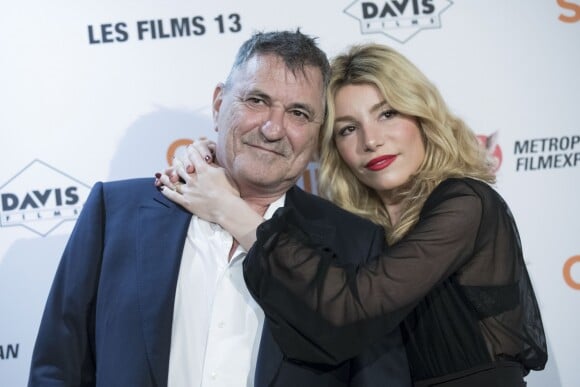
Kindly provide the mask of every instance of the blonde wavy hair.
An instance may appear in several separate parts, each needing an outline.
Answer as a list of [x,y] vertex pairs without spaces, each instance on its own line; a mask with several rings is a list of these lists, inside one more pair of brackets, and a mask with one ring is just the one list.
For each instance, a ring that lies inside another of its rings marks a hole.
[[[390,244],[395,243],[407,234],[417,222],[425,200],[443,180],[453,177],[469,177],[492,184],[495,182],[491,161],[473,133],[462,120],[451,113],[439,92],[420,70],[401,54],[386,46],[374,44],[352,46],[348,51],[334,58],[331,63],[331,76],[327,94],[327,118],[320,135],[320,161],[319,194],[347,210],[383,226]],[[335,114],[334,107],[334,97],[341,88],[350,84],[367,84],[376,86],[391,107],[401,113],[415,118],[420,128],[425,146],[425,157],[417,172],[405,186],[397,189],[396,196],[402,205],[402,214],[397,224],[393,225],[382,201],[374,190],[360,182],[341,158],[335,144],[333,128]]]

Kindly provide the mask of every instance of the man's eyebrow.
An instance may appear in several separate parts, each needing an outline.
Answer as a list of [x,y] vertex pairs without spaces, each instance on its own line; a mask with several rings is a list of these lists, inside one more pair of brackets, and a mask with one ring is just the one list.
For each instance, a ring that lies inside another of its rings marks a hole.
[[243,93],[243,96],[246,97],[251,96],[255,96],[268,101],[271,101],[271,97],[265,92],[259,89],[252,89]]
[[289,106],[289,108],[291,108],[303,110],[307,112],[312,116],[314,116],[315,109],[310,105],[306,103],[294,103]]
[[[297,102],[296,103],[292,103],[286,106],[285,105],[285,109],[299,109],[304,111],[308,113],[312,119],[314,119],[316,109],[311,105],[307,103]],[[247,91],[243,95],[244,97],[253,96],[259,97],[267,102],[272,102],[272,97],[261,89],[252,89]]]

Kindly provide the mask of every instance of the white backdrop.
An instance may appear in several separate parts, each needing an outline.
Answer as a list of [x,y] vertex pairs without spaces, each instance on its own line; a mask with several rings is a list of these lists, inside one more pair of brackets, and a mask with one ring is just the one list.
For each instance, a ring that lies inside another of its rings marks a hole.
[[213,136],[209,109],[214,86],[225,79],[237,48],[253,31],[294,28],[319,37],[319,44],[331,57],[351,43],[373,41],[389,45],[409,56],[437,85],[453,110],[465,119],[489,146],[498,159],[498,188],[511,206],[521,232],[525,255],[541,307],[550,349],[547,370],[528,377],[529,386],[579,386],[578,355],[580,316],[580,245],[578,234],[580,171],[580,124],[577,117],[580,105],[580,2],[576,0],[484,0],[410,0],[256,1],[124,1],[23,0],[3,3],[0,7],[0,223],[0,386],[25,386],[31,352],[46,296],[60,255],[90,186],[97,181],[152,175],[163,168],[183,139]]

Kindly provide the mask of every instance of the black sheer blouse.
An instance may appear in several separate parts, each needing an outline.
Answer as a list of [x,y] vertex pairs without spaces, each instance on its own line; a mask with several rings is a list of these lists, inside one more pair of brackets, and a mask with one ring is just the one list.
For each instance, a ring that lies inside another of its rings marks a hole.
[[336,258],[341,252],[320,244],[301,231],[305,220],[289,208],[281,208],[273,218],[258,227],[258,239],[244,261],[244,274],[249,290],[266,313],[277,341],[288,358],[315,363],[336,364],[356,355],[387,332],[401,324],[414,381],[436,377],[504,360],[515,361],[521,364],[525,373],[543,368],[547,359],[546,342],[538,306],[523,258],[518,232],[509,209],[501,197],[488,185],[471,179],[448,179],[439,185],[426,201],[418,223],[408,235],[372,261],[356,265],[336,265]]

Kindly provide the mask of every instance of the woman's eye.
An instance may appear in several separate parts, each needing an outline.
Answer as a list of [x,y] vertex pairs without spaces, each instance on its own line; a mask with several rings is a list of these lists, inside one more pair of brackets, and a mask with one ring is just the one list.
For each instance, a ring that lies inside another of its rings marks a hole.
[[399,112],[393,109],[390,109],[383,112],[382,111],[382,116],[384,116],[386,118],[391,118],[397,115],[398,113]]
[[346,126],[338,130],[338,132],[337,132],[339,136],[346,136],[350,134],[356,130],[355,126],[351,126],[353,125],[349,126]]

